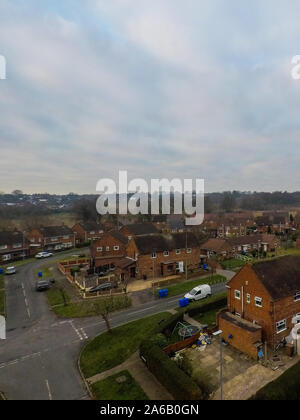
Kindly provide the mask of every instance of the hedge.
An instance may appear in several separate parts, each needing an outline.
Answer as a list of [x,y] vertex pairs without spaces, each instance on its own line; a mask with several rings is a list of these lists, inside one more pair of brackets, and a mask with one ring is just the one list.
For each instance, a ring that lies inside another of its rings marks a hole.
[[148,368],[161,383],[172,395],[177,400],[204,400],[203,394],[199,386],[172,361],[170,359],[161,348],[149,340],[145,340],[140,347],[140,355],[146,363]]
[[202,301],[191,304],[187,307],[179,309],[178,312],[167,319],[162,321],[156,329],[153,337],[142,342],[140,348],[140,355],[146,363],[148,368],[162,384],[173,396],[177,400],[201,400],[205,399],[205,394],[201,389],[183,370],[178,367],[176,363],[170,360],[170,359],[159,346],[158,335],[163,334],[167,336],[171,335],[178,322],[182,322],[185,312],[191,316],[214,309],[223,308],[227,303],[227,293],[225,292]]
[[300,362],[290,368],[286,371],[279,377],[275,380],[269,383],[264,387],[259,390],[250,400],[300,400]]
[[227,292],[224,292],[224,293],[216,295],[204,301],[193,303],[187,307],[186,307],[184,312],[185,312],[191,317],[200,313],[208,312],[209,311],[215,309],[226,307],[227,303]]

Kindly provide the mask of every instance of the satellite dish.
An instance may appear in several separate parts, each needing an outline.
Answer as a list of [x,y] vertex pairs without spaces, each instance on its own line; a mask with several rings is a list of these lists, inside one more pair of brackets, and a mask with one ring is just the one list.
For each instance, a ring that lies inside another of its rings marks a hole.
[[291,334],[293,339],[296,340],[300,338],[300,324],[298,324],[292,329]]
[[0,316],[0,339],[1,339],[5,340],[6,338],[6,321],[4,316]]

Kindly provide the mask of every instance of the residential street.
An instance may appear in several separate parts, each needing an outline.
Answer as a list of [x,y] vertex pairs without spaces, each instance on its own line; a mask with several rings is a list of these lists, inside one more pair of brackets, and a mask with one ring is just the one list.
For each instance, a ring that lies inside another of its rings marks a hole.
[[[49,265],[49,260],[44,260],[27,264],[18,268],[17,274],[6,278],[7,308],[7,339],[0,342],[0,388],[9,400],[43,400],[48,399],[59,400],[71,400],[88,399],[87,391],[81,379],[78,369],[77,362],[80,351],[87,339],[91,338],[105,331],[105,324],[100,317],[69,320],[61,320],[49,311],[45,294],[35,292],[36,270],[45,265]],[[161,300],[155,300],[111,315],[111,323],[113,327],[178,306],[178,296]],[[212,287],[214,294],[225,290],[225,284],[217,284]],[[232,272],[227,272],[228,279]]]

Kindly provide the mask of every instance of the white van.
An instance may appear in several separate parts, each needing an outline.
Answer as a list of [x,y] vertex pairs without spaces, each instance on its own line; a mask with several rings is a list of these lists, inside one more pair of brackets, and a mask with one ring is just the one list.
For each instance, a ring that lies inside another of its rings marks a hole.
[[195,301],[203,299],[207,297],[211,296],[211,288],[209,285],[205,284],[201,285],[200,285],[194,288],[188,293],[184,296],[186,298],[190,300],[191,301]]

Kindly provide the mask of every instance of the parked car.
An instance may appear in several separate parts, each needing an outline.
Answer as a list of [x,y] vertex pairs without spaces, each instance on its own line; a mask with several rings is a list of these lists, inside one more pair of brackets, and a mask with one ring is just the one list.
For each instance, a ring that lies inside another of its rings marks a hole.
[[50,288],[50,284],[49,281],[45,280],[40,280],[36,282],[36,291],[44,291],[49,289]]
[[209,285],[205,284],[201,285],[200,285],[194,288],[184,296],[186,298],[190,300],[191,301],[196,301],[211,296],[211,288]]
[[53,253],[46,251],[44,252],[39,252],[39,253],[35,255],[35,258],[41,259],[43,258],[47,258],[53,256]]
[[17,274],[16,273],[16,268],[13,266],[9,266],[11,267],[7,267],[5,273],[7,275]]

